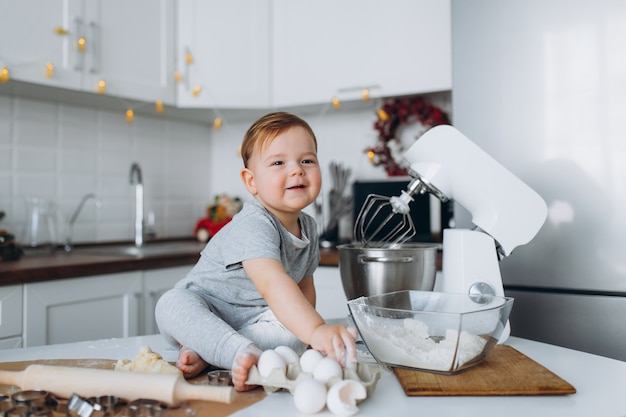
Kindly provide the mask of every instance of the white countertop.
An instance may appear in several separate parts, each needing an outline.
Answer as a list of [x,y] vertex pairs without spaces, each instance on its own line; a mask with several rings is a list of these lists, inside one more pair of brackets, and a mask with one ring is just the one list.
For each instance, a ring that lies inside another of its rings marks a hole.
[[[360,410],[356,416],[362,417],[390,415],[397,416],[478,416],[534,417],[549,416],[579,416],[626,417],[626,362],[616,360],[537,342],[511,337],[506,343],[538,362],[573,385],[577,389],[577,394],[562,396],[451,397],[407,397],[392,372],[384,372],[373,395],[359,405]],[[46,359],[91,358],[114,359],[134,358],[142,346],[149,346],[169,361],[176,361],[178,351],[168,345],[160,335],[119,339],[113,339],[7,350],[0,350],[0,362]],[[290,394],[285,391],[269,395],[261,401],[232,415],[238,417],[274,417],[278,415],[299,416],[294,406]],[[327,417],[333,415],[327,410],[314,416]]]

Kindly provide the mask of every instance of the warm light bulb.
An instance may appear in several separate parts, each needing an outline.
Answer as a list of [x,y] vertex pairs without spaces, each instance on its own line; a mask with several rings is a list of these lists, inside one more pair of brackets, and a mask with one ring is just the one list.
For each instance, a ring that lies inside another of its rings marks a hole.
[[192,52],[187,51],[185,55],[185,61],[187,65],[189,65],[193,64],[193,57],[191,53]]
[[183,77],[180,71],[176,70],[174,73],[174,77],[176,82],[178,83],[182,82],[183,78]]
[[132,124],[134,121],[134,111],[131,109],[127,109],[126,112],[126,121],[128,124]]
[[202,87],[198,85],[197,85],[193,87],[192,93],[194,97],[195,97],[199,96],[202,90]]
[[362,101],[366,102],[369,101],[370,96],[369,93],[369,89],[366,88],[362,90]]
[[52,63],[48,62],[46,65],[46,67],[45,71],[46,77],[51,78],[54,76],[54,66]]
[[213,122],[213,129],[217,131],[219,131],[221,128],[222,124],[222,120],[220,117],[216,117]]
[[155,111],[158,113],[163,113],[164,111],[164,105],[162,100],[156,100],[155,105]]
[[77,44],[77,48],[79,52],[84,52],[86,44],[86,41],[84,37],[82,37],[78,39]]
[[377,115],[380,120],[384,122],[386,122],[389,118],[389,117],[386,111],[382,109],[378,109],[380,110],[377,110]]
[[374,164],[374,161],[375,155],[374,151],[370,150],[367,153],[368,158],[370,163],[373,164]]
[[337,110],[341,108],[341,104],[340,100],[336,97],[335,96],[332,100],[332,102],[333,108]]
[[96,89],[98,94],[105,94],[107,86],[105,81],[104,80],[100,80],[97,84],[97,88]]
[[0,71],[0,83],[4,83],[3,84],[8,82],[10,78],[9,71],[7,67],[2,67],[2,68]]
[[69,33],[68,30],[60,26],[55,26],[54,31],[57,35],[66,35]]

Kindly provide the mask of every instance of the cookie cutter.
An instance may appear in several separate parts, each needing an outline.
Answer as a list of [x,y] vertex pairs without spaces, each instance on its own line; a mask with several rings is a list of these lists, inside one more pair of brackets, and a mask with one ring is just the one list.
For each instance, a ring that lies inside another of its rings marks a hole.
[[72,394],[68,401],[67,408],[68,406],[68,415],[72,417],[78,416],[81,417],[90,417],[94,410],[94,406],[90,402],[76,394]]
[[24,405],[33,409],[46,407],[50,396],[48,392],[43,390],[26,390],[24,391],[19,391],[11,395],[11,399],[15,405]]
[[127,407],[130,412],[130,417],[160,417],[163,415],[163,411],[168,407],[156,400],[148,399],[138,399],[128,403]]
[[227,386],[232,385],[232,375],[230,371],[226,370],[214,370],[207,373],[208,381],[208,385],[219,386]]

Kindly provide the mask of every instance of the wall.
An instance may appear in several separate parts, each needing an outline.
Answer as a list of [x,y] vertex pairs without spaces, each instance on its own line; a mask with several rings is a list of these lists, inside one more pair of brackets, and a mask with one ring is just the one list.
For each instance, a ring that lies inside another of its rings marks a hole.
[[179,236],[191,236],[195,221],[200,217],[211,196],[209,180],[211,153],[211,130],[208,126],[159,118],[137,117],[134,124],[127,124],[123,113],[102,110],[0,95],[0,209],[7,213],[0,226],[20,236],[25,220],[25,198],[42,197],[56,201],[61,212],[69,218],[84,194],[94,192],[102,202],[102,207],[97,210],[93,201],[87,202],[74,227],[74,241],[87,241],[131,240],[133,236],[134,190],[128,181],[131,162],[138,161],[142,168],[145,187],[145,209],[155,213],[157,234],[162,237]]
[[[205,123],[162,117],[136,116],[134,124],[126,124],[123,112],[86,106],[75,106],[59,102],[0,95],[0,209],[8,213],[1,226],[21,236],[25,220],[25,198],[36,196],[55,200],[65,217],[69,219],[83,195],[94,192],[103,204],[98,210],[92,200],[87,202],[74,227],[74,242],[133,240],[134,191],[129,182],[129,169],[132,162],[140,162],[145,186],[145,211],[155,212],[158,237],[191,236],[196,220],[204,215],[206,206],[216,194],[224,193],[245,199],[250,198],[240,179],[241,160],[237,152],[245,131],[265,111],[225,113],[222,129],[216,132]],[[369,163],[363,150],[376,143],[377,133],[373,127],[380,101],[374,100],[368,103],[347,104],[339,111],[329,107],[292,110],[309,122],[316,134],[323,174],[323,190],[319,201],[326,207],[324,200],[333,184],[327,167],[331,161],[342,163],[353,171],[350,179],[379,179],[387,177],[384,170]],[[430,100],[449,112],[450,106],[449,93],[431,94]],[[351,218],[345,218],[341,224],[341,236],[351,237]],[[409,133],[403,141],[414,140]],[[327,219],[321,218],[320,223],[326,223]],[[312,207],[307,212],[314,214]]]

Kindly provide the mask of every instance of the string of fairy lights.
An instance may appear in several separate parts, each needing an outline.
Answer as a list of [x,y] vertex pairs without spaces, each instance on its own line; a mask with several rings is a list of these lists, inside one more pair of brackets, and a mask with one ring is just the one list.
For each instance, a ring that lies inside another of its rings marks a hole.
[[[322,116],[331,109],[340,110],[343,102],[348,96],[351,101],[358,95],[363,102],[370,101],[373,91],[380,88],[378,85],[367,86],[338,89],[326,105],[322,107],[320,114]],[[193,97],[198,97],[202,94],[208,94],[201,84],[192,85],[190,73],[190,67],[196,65],[192,51],[187,46],[184,51],[183,70],[176,69],[173,74],[174,80],[177,84],[185,83],[186,88]],[[43,65],[42,76],[50,79],[55,78],[55,63],[43,59],[26,63],[9,63],[0,56],[0,84],[8,84],[11,80],[12,68],[29,65]],[[151,103],[139,104],[130,102],[120,97],[109,95],[111,97],[117,98],[122,104],[126,123],[131,124],[135,122],[135,111],[153,106],[153,111],[157,114],[163,114],[165,110],[164,100],[158,99]],[[224,122],[224,116],[216,105],[210,109],[214,115],[212,122],[213,129],[219,132]],[[78,54],[84,54],[88,49],[88,43],[85,37],[80,36],[74,43],[74,47]],[[104,78],[97,81],[94,88],[94,92],[101,95],[108,95],[108,84]],[[61,27],[54,27],[54,34],[61,36],[65,36],[69,34],[68,30]]]

